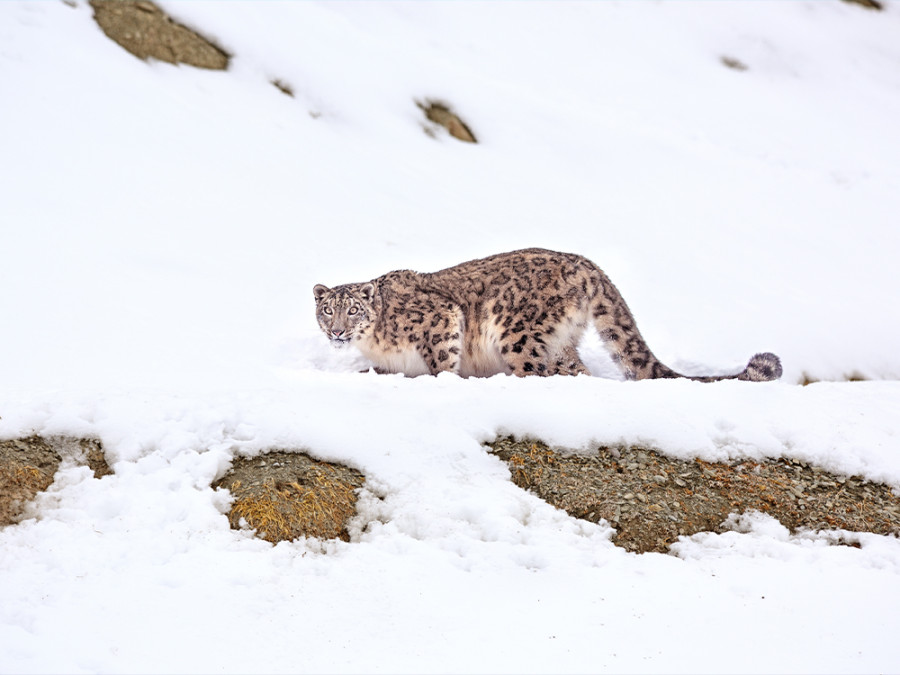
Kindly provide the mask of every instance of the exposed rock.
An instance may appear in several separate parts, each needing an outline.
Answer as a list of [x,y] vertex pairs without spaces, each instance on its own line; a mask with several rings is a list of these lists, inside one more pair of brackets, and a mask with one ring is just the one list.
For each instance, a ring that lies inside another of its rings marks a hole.
[[726,522],[730,514],[758,511],[773,516],[789,529],[835,529],[882,534],[900,534],[900,497],[885,485],[868,482],[858,477],[837,476],[820,468],[787,460],[754,461],[746,460],[732,464],[672,459],[652,450],[635,448],[601,448],[593,455],[568,454],[552,451],[543,443],[502,438],[488,445],[492,451],[507,463],[515,483],[576,517],[598,522],[603,518],[618,530],[614,542],[634,552],[663,551],[680,536],[689,536],[703,531],[722,532],[730,528]]
[[272,451],[254,458],[238,458],[226,475],[214,483],[212,487],[228,489],[235,498],[228,516],[233,529],[252,528],[258,536],[273,543],[303,536],[324,539],[340,538],[348,542],[347,523],[356,513],[357,491],[364,484],[364,477],[360,472],[345,466],[316,460],[304,454],[285,451]]
[[295,96],[293,89],[291,86],[282,80],[278,79],[274,79],[270,81],[277,89],[286,95],[292,98]]
[[[473,143],[477,142],[473,134],[469,128],[447,104],[439,101],[427,100],[423,102],[416,100],[416,105],[424,112],[427,119],[436,124],[445,127],[452,136],[463,141]],[[430,132],[433,136],[433,131],[426,127],[426,132]]]
[[722,64],[729,68],[740,71],[746,71],[749,67],[738,59],[730,56],[722,56],[721,59]]
[[222,49],[203,36],[173,20],[153,3],[146,0],[89,0],[94,12],[94,19],[108,37],[134,55],[143,60],[150,58],[174,64],[182,63],[201,68],[223,70],[228,67],[229,55]]
[[877,10],[878,11],[883,10],[883,3],[878,0],[843,0],[846,2],[851,4],[855,4],[863,7],[867,9]]

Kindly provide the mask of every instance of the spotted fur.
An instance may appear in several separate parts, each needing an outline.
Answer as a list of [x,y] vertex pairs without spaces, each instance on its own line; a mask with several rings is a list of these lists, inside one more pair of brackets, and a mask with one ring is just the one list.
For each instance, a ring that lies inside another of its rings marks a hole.
[[[411,376],[452,372],[464,376],[487,376],[499,373],[522,375],[572,375],[588,373],[575,348],[587,327],[593,323],[610,354],[629,379],[685,377],[658,361],[644,341],[622,296],[602,270],[583,256],[530,248],[467,262],[432,274],[403,270],[390,272],[370,282],[334,286],[315,285],[316,313],[319,325],[335,346],[354,345],[374,363],[378,372],[401,373]],[[744,370],[734,375],[689,378],[701,381],[732,379],[762,381],[777,379],[783,373],[778,357],[768,352],[755,355]]]

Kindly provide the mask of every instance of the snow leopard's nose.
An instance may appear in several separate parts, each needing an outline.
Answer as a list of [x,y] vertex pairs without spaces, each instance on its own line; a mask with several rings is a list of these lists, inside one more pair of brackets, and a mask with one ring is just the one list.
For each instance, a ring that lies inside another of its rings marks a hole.
[[340,338],[344,335],[345,331],[341,329],[332,329],[332,331],[331,332],[334,338]]

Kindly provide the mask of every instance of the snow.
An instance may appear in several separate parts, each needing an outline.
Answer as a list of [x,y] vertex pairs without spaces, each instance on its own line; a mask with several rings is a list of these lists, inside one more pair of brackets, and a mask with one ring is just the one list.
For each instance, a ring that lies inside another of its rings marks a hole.
[[[671,555],[627,553],[609,543],[610,528],[574,519],[511,484],[507,468],[480,445],[500,435],[530,436],[583,453],[603,444],[640,444],[683,458],[791,457],[900,488],[900,316],[897,312],[900,191],[900,11],[895,3],[876,13],[843,2],[513,3],[161,3],[174,17],[213,38],[234,57],[227,73],[137,60],[104,36],[81,2],[0,3],[0,219],[4,254],[0,282],[0,439],[37,433],[86,435],[102,439],[116,474],[95,481],[86,468],[65,464],[23,522],[0,530],[0,672],[627,672],[869,672],[897,670],[900,541],[892,537],[858,534],[859,549],[832,545],[831,533],[793,533],[760,514],[734,518],[732,531],[681,539]],[[367,280],[397,267],[427,271],[526,245],[578,252],[600,264],[623,292],[652,348],[669,366],[699,374],[740,370],[755,351],[779,353],[786,373],[779,383],[622,382],[594,336],[582,348],[596,377],[534,379],[377,376],[349,351],[332,351],[313,320],[312,285]],[[307,540],[271,545],[227,526],[228,494],[209,488],[234,459],[278,446],[360,468],[367,477],[350,543]],[[416,100],[446,99],[480,139],[475,146],[426,135]],[[292,99],[271,85],[275,78],[293,87]],[[721,57],[737,58],[748,70],[726,68]]]

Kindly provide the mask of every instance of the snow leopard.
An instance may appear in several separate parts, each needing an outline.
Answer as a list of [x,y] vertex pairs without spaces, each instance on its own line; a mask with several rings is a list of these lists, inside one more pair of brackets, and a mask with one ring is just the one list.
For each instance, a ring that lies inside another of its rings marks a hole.
[[598,266],[581,255],[530,248],[474,260],[432,273],[396,270],[367,282],[343,284],[332,288],[319,284],[313,286],[318,325],[335,347],[353,345],[382,373],[400,373],[411,377],[448,372],[465,377],[484,377],[502,373],[520,376],[538,376],[590,374],[576,349],[586,329],[593,324],[610,355],[627,379],[684,378],[705,382],[723,380],[770,381],[782,375],[781,359],[769,352],[755,354],[740,373],[709,376],[684,376],[662,363],[649,348],[620,292]]

